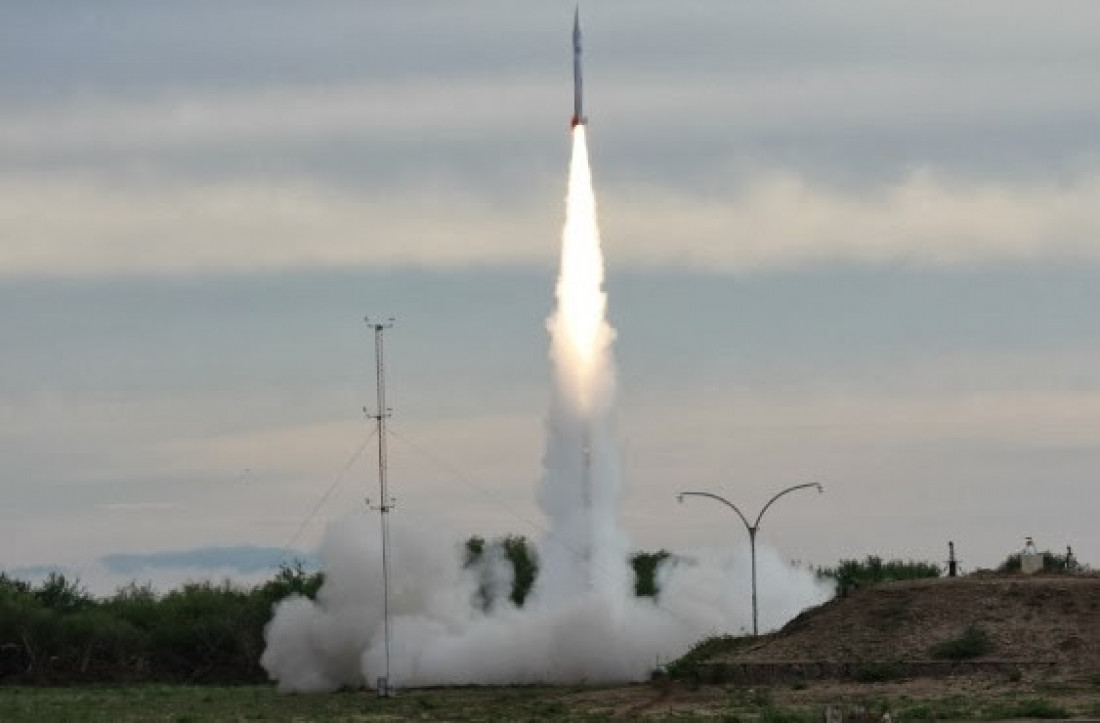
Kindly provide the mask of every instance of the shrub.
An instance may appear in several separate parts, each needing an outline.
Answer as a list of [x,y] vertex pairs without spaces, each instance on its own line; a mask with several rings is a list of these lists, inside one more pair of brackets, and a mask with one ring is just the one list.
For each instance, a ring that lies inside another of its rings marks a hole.
[[900,669],[897,664],[886,662],[866,662],[859,665],[855,672],[855,678],[858,682],[865,683],[874,683],[895,680],[901,677]]
[[184,679],[196,681],[215,680],[237,682],[256,679],[263,675],[257,664],[263,649],[262,630],[271,613],[266,601],[228,583],[218,584],[204,582],[188,584],[167,594],[160,602],[158,623],[151,633],[151,656],[155,670],[169,679]]
[[100,606],[105,611],[141,630],[150,630],[156,625],[159,618],[158,602],[159,598],[149,583],[142,585],[131,582],[118,588],[113,596],[103,601]]
[[635,576],[635,597],[651,597],[656,598],[659,592],[656,582],[656,572],[661,562],[669,557],[670,553],[665,550],[661,550],[655,553],[637,552],[631,556],[630,561]]
[[480,559],[484,552],[485,546],[485,542],[484,538],[475,535],[467,539],[464,545],[464,558],[463,567],[469,567],[477,563]]
[[314,599],[324,580],[323,572],[310,572],[305,569],[305,564],[300,558],[290,562],[283,562],[274,577],[259,587],[254,591],[271,605],[293,594]]
[[89,594],[79,583],[55,572],[35,586],[0,573],[0,679],[9,682],[63,683],[97,681],[128,682],[140,680],[179,681],[260,682],[267,678],[258,661],[263,648],[263,630],[271,616],[272,602],[293,593],[313,596],[322,582],[321,574],[307,572],[300,563],[283,566],[271,581],[251,588],[209,583],[188,584],[161,597],[148,584],[128,583],[109,597],[98,599]]
[[[1063,574],[1088,570],[1087,567],[1082,566],[1074,560],[1072,562],[1067,555],[1062,555],[1046,550],[1041,553],[1043,557],[1043,571],[1049,573]],[[1004,574],[1018,573],[1021,569],[1021,553],[1012,553],[997,567],[996,572]]]
[[59,619],[59,629],[63,642],[61,653],[54,665],[57,673],[83,680],[87,679],[96,680],[126,667],[147,644],[146,635],[129,622],[114,615],[104,609],[97,608],[79,612]]
[[948,720],[967,720],[975,717],[974,707],[971,701],[958,698],[947,698],[930,702],[920,703],[897,711],[896,720],[918,720],[925,721]]
[[62,613],[73,612],[90,608],[94,605],[95,601],[85,588],[76,580],[70,581],[61,573],[51,572],[41,584],[31,590],[31,594],[46,608]]
[[687,679],[696,677],[699,663],[704,662],[721,653],[731,652],[755,640],[751,637],[740,637],[729,635],[722,635],[709,637],[698,642],[682,657],[668,664],[666,668],[669,677],[675,679]]
[[1045,699],[1028,699],[995,706],[983,712],[985,718],[994,719],[1030,718],[1037,719],[1063,719],[1071,717],[1068,710]]
[[798,710],[777,708],[773,706],[769,706],[764,708],[760,711],[758,719],[759,723],[804,723],[819,720],[818,717]]
[[986,630],[977,624],[971,624],[962,633],[955,637],[944,640],[933,647],[931,653],[935,658],[954,660],[966,660],[976,658],[987,654],[992,648],[992,642]]
[[[533,586],[539,568],[536,550],[526,537],[519,535],[508,535],[491,541],[475,534],[466,540],[461,548],[462,564],[466,569],[479,565],[489,548],[500,548],[513,567],[513,586],[509,599],[521,608]],[[634,574],[634,590],[637,597],[656,597],[659,593],[655,575],[660,564],[671,556],[667,550],[653,552],[637,551],[630,556],[629,561]],[[478,591],[478,598],[484,607],[488,607],[487,592],[483,589]]]
[[[533,547],[524,536],[509,535],[490,542],[479,536],[471,536],[464,544],[463,566],[469,568],[479,564],[488,548],[499,548],[512,566],[513,572],[512,589],[508,598],[515,604],[521,608],[532,587],[538,571],[538,559]],[[483,607],[487,609],[489,603],[488,592],[484,587],[478,591],[477,596]]]
[[513,603],[518,606],[522,606],[532,587],[538,571],[538,560],[533,548],[524,536],[508,535],[501,542],[506,556],[512,564],[514,572],[513,585],[510,597]]
[[29,596],[31,593],[31,585],[26,581],[11,577],[6,573],[0,571],[0,599],[9,599]]
[[916,579],[935,578],[940,576],[940,569],[937,564],[928,562],[893,560],[884,562],[879,556],[869,555],[863,561],[853,560],[843,560],[834,568],[822,568],[817,571],[818,578],[831,578],[835,581],[837,595],[843,597],[853,590],[887,582]]

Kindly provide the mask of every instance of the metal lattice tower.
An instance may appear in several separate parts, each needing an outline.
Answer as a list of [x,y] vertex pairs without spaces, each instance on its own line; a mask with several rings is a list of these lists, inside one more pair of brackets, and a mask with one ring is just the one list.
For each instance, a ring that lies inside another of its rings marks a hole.
[[385,657],[385,675],[377,680],[377,691],[380,696],[389,696],[392,692],[390,681],[390,651],[389,598],[388,588],[389,566],[388,553],[389,543],[388,514],[393,509],[395,500],[388,493],[388,465],[386,443],[386,421],[391,415],[391,410],[386,403],[384,355],[384,331],[393,327],[392,317],[382,323],[374,322],[368,317],[364,320],[374,332],[375,340],[376,372],[376,412],[368,416],[376,421],[377,429],[378,451],[379,504],[371,507],[380,513],[383,583],[383,626]]

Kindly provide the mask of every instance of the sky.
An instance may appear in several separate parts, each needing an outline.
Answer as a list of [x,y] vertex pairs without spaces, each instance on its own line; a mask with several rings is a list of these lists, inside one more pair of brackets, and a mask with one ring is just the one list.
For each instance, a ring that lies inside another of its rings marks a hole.
[[[551,311],[569,150],[572,4],[553,2],[178,2],[3,2],[0,56],[0,569],[30,570],[57,565],[95,582],[115,555],[178,555],[213,546],[312,550],[328,520],[361,508],[377,487],[364,407],[373,408],[374,340],[362,317],[397,317],[386,338],[391,488],[405,522],[467,534],[539,534],[545,523],[536,505],[550,378],[545,320]],[[678,490],[723,494],[752,516],[778,489],[819,480],[826,493],[796,492],[767,511],[759,538],[789,559],[822,565],[865,554],[942,561],[952,539],[965,569],[994,566],[1032,535],[1039,545],[1100,566],[1100,491],[1093,477],[1100,461],[1100,145],[1100,97],[1090,91],[1100,73],[1100,7],[1093,3],[605,2],[583,6],[587,116],[619,370],[617,429],[624,473],[623,524],[637,549],[745,546],[745,531],[728,509],[699,498],[676,504]]]

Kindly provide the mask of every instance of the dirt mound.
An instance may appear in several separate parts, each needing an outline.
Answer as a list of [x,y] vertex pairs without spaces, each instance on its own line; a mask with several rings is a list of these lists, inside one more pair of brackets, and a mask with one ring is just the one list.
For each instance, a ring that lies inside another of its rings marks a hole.
[[[788,663],[849,664],[876,661],[920,664],[940,660],[966,660],[970,662],[1040,664],[1063,670],[1100,671],[1100,576],[990,576],[934,579],[886,584],[858,591],[802,613],[781,630],[733,650],[713,656],[711,663],[771,666]],[[958,647],[977,631],[982,639],[982,645]]]

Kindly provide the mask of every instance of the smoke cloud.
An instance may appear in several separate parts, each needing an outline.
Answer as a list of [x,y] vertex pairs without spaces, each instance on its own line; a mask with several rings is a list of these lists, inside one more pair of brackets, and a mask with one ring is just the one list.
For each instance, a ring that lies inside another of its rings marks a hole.
[[[614,365],[611,349],[615,334],[606,318],[603,263],[584,125],[575,127],[555,310],[548,321],[554,392],[547,422],[547,439],[538,499],[550,527],[538,544],[539,574],[523,608],[508,600],[511,570],[500,555],[487,554],[476,566],[463,567],[455,539],[393,523],[390,587],[390,685],[408,686],[445,684],[628,681],[644,679],[655,666],[679,656],[705,635],[744,631],[750,627],[747,552],[724,556],[705,550],[671,557],[659,568],[659,598],[634,598],[629,542],[617,519],[621,486],[613,431]],[[386,671],[379,523],[363,514],[338,521],[327,530],[318,555],[327,578],[315,601],[295,596],[279,603],[266,633],[268,645],[260,662],[284,692],[330,691],[344,686],[373,685]],[[757,558],[763,628],[776,627],[805,607],[827,599],[830,593],[810,572],[790,568],[773,552],[763,548]]]

